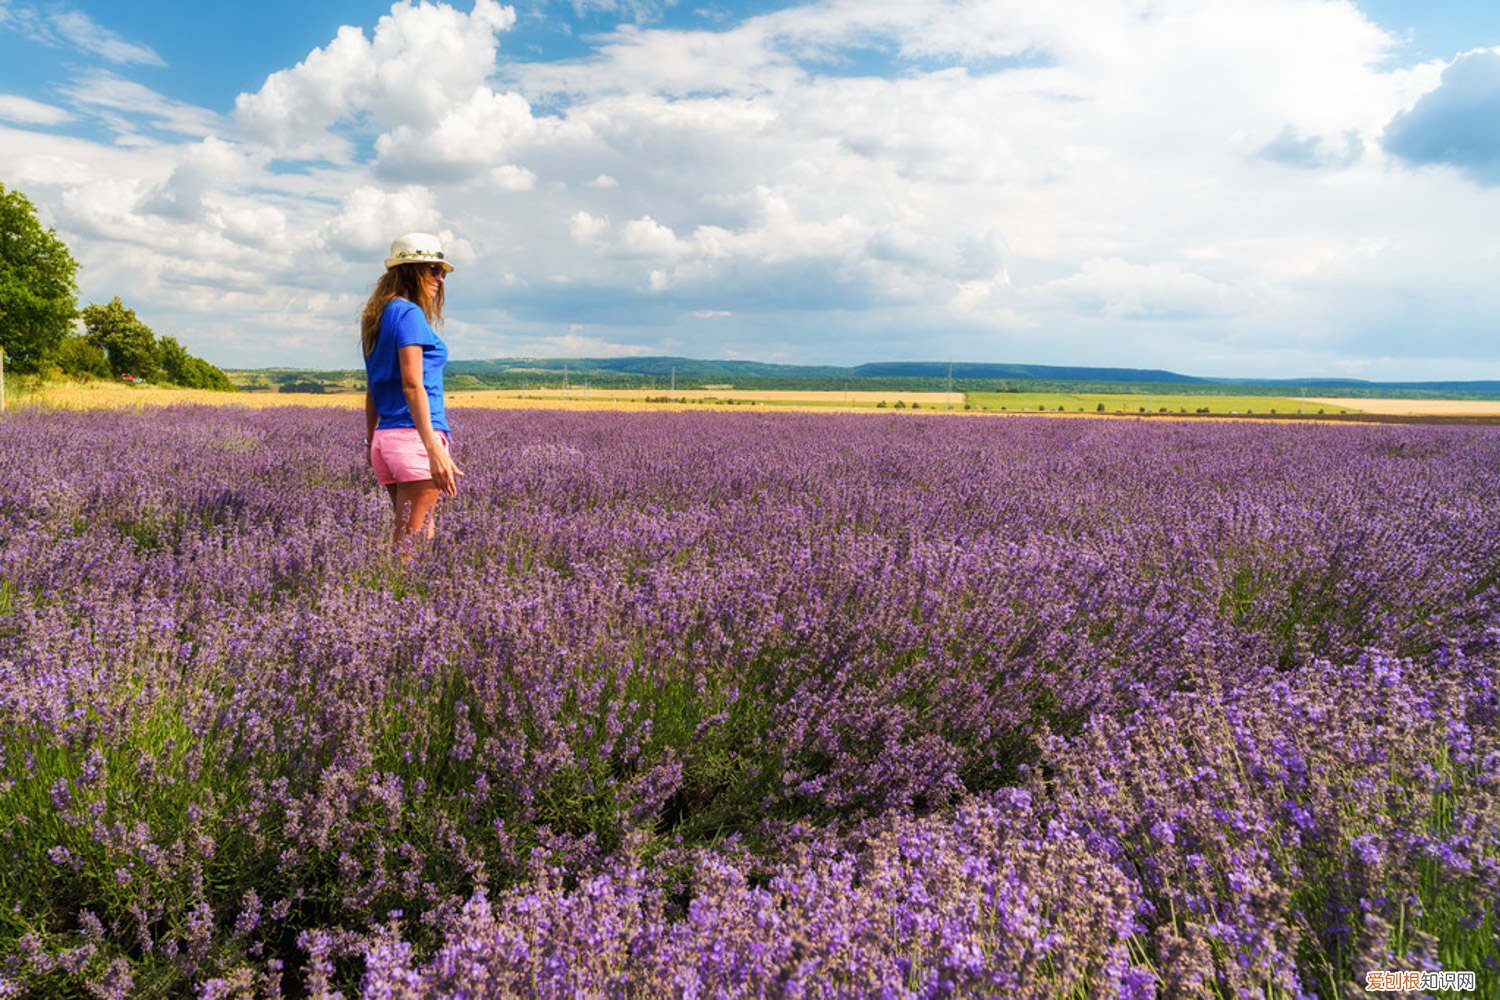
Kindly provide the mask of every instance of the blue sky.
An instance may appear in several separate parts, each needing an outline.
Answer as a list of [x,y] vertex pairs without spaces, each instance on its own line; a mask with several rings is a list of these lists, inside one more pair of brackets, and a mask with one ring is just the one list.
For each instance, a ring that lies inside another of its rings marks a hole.
[[1500,4],[1363,0],[1101,0],[1043,5],[1022,0],[835,0],[735,3],[718,0],[460,0],[456,3],[204,4],[0,0],[0,183],[24,191],[80,258],[83,301],[121,297],[155,328],[223,366],[358,366],[352,320],[392,237],[410,229],[440,233],[460,266],[450,285],[447,337],[456,357],[670,354],[819,363],[922,359],[1161,367],[1200,375],[1499,379],[1500,151]]

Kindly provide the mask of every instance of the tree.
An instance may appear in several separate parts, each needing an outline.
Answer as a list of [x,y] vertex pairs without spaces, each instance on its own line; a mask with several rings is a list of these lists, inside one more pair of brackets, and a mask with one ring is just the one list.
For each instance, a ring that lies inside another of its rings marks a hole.
[[160,348],[153,333],[136,315],[134,311],[124,306],[118,296],[105,305],[92,304],[82,310],[82,315],[87,331],[88,340],[106,352],[112,373],[116,376],[129,374],[141,379],[151,380],[156,377],[162,360]]
[[237,387],[222,369],[200,358],[190,356],[188,381],[181,383],[192,387],[230,392],[237,391]]
[[163,335],[159,342],[159,353],[161,369],[167,381],[188,386],[190,364],[193,358],[175,338]]
[[167,380],[175,384],[196,388],[232,391],[236,387],[224,372],[210,363],[192,355],[172,336],[162,336],[159,341],[161,368]]
[[112,375],[106,354],[101,348],[84,336],[70,335],[47,355],[47,365],[54,365],[68,375],[86,379],[90,377],[107,379]]
[[5,350],[7,362],[17,371],[38,372],[46,355],[61,345],[76,314],[76,263],[53,229],[41,227],[31,202],[20,191],[8,191],[0,184],[0,347]]

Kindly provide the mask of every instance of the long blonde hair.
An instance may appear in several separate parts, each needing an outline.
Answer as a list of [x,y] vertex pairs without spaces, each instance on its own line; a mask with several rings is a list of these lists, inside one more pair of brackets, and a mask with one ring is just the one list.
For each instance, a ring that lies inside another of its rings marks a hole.
[[430,299],[426,296],[421,276],[424,271],[434,265],[430,263],[401,264],[387,269],[377,282],[361,313],[361,338],[364,355],[369,356],[373,351],[378,338],[380,319],[384,308],[393,298],[402,297],[419,306],[431,325],[437,326],[443,323],[442,313],[445,297],[445,282],[439,282],[436,292]]

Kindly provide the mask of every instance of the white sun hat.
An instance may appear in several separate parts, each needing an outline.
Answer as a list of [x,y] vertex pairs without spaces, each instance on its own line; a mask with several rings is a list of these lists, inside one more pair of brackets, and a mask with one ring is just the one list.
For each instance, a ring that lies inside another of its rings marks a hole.
[[442,265],[446,272],[453,272],[454,266],[446,260],[439,239],[431,234],[415,232],[398,237],[391,245],[390,255],[385,260],[385,266],[387,270],[398,265],[414,263],[437,263]]

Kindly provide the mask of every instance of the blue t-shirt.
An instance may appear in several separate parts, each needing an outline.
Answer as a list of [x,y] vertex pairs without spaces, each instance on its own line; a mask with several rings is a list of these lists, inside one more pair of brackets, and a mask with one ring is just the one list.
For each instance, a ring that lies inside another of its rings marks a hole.
[[419,306],[404,298],[396,297],[386,304],[382,313],[375,348],[365,359],[368,385],[379,415],[377,429],[412,428],[415,424],[403,392],[398,350],[402,347],[418,346],[422,348],[422,380],[427,393],[432,429],[448,433],[444,404],[443,371],[448,352],[446,346],[433,329]]

